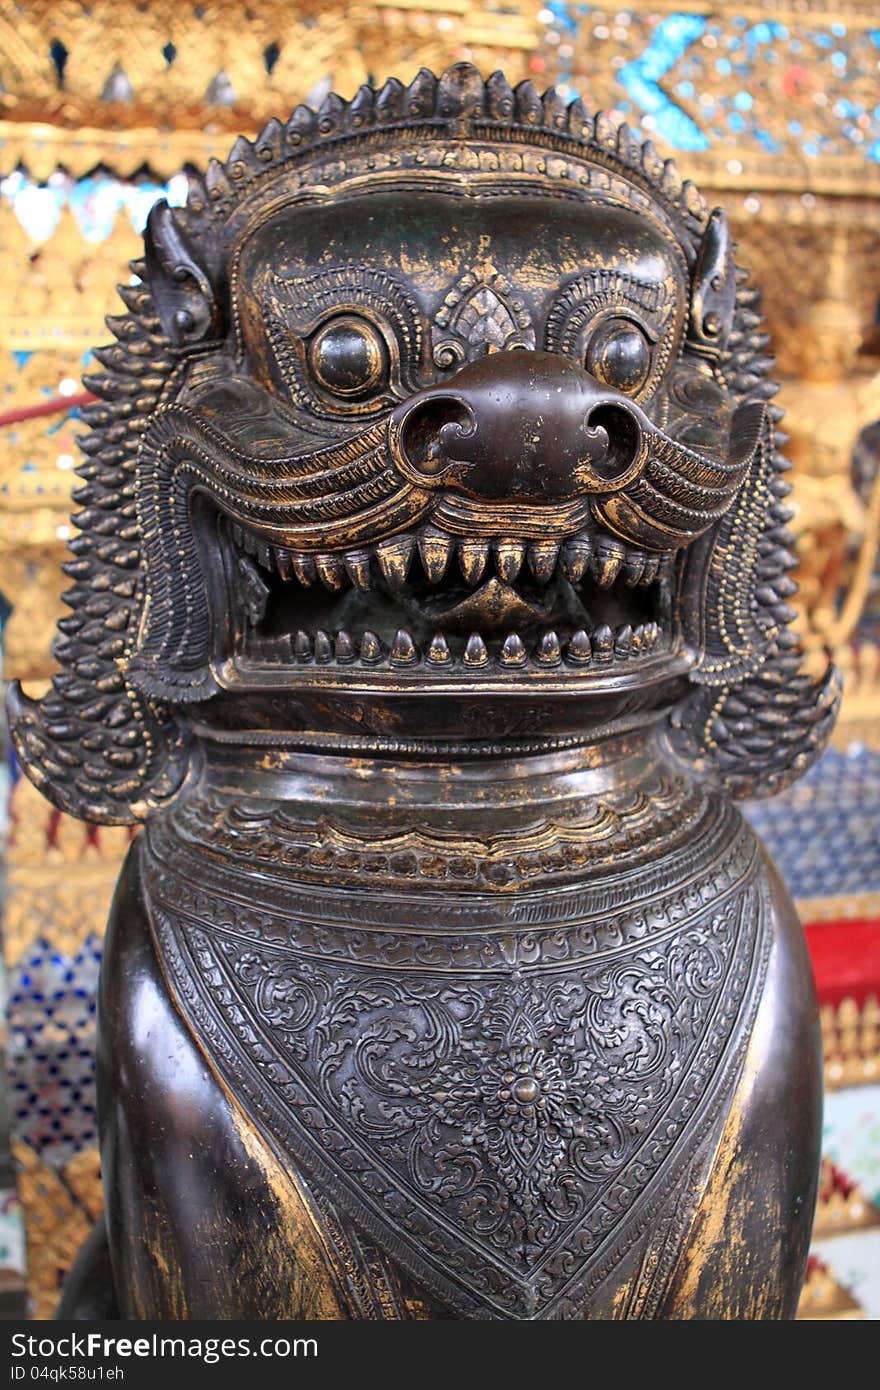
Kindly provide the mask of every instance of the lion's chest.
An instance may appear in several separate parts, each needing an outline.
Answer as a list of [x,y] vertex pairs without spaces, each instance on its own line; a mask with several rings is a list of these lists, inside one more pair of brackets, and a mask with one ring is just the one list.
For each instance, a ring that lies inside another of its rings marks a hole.
[[574,1317],[647,1228],[656,1209],[678,1204],[736,1078],[760,991],[767,932],[753,839],[722,812],[712,834],[694,847],[687,882],[673,883],[653,864],[654,891],[643,896],[638,871],[619,900],[606,884],[561,895],[564,911],[527,890],[492,907],[474,900],[469,931],[467,894],[436,895],[433,925],[430,889],[412,898],[411,921],[389,894],[385,925],[378,897],[275,883],[243,866],[218,876],[201,851],[153,833],[145,880],[153,928],[174,988],[197,1036],[258,1129],[286,1156],[337,1221],[350,1224],[459,1316]]

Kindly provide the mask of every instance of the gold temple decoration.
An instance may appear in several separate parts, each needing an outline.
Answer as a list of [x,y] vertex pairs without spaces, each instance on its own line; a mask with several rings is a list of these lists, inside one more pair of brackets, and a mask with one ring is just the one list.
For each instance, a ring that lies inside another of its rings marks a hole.
[[[97,831],[68,816],[59,815],[24,778],[16,784],[11,803],[12,834],[6,852],[7,872],[3,927],[6,966],[13,971],[37,940],[45,949],[72,959],[90,936],[102,935],[121,860],[132,838],[125,829],[107,828]],[[28,1266],[28,1289],[33,1317],[52,1317],[62,1280],[101,1209],[100,1163],[96,1148],[83,1148],[59,1168],[44,1161],[34,1147],[20,1139],[12,1145],[25,1226]]]
[[18,1187],[25,1215],[28,1255],[28,1283],[32,1317],[49,1320],[53,1315],[63,1280],[102,1207],[99,1158],[95,1150],[87,1150],[75,1156],[63,1171],[58,1173],[41,1162],[32,1148],[21,1143],[14,1148],[18,1177]]
[[865,1318],[865,1312],[849,1292],[836,1279],[826,1264],[813,1255],[808,1266],[807,1275],[797,1314],[798,1320],[860,1320]]
[[[699,140],[688,144],[688,171],[703,189],[785,192],[857,197],[880,192],[880,165],[870,165],[857,143],[844,149],[834,138],[837,132],[836,102],[857,100],[876,105],[876,53],[873,36],[878,24],[874,0],[787,0],[729,4],[699,0],[654,0],[621,7],[610,4],[582,7],[576,34],[560,27],[552,11],[547,11],[541,73],[549,82],[574,85],[589,107],[614,110],[621,102],[621,69],[634,62],[639,65],[640,89],[650,106],[644,128],[666,154],[661,130],[655,136],[653,114],[667,96],[699,130],[712,125],[712,140],[705,149]],[[748,139],[744,123],[711,122],[712,111],[745,88],[762,111],[761,140]],[[701,26],[682,51],[673,45],[666,61],[655,43],[657,20],[669,14],[677,25],[690,14]],[[846,43],[845,64],[832,61],[837,44],[818,54],[812,50],[815,32],[830,27]],[[816,124],[822,144],[804,150],[800,123]],[[690,82],[695,56],[703,60],[703,86]],[[749,27],[752,31],[748,52],[740,41]],[[777,26],[766,38],[760,26]],[[651,62],[639,63],[650,48]]]
[[390,69],[405,83],[424,65],[435,68],[464,57],[484,68],[504,67],[513,81],[526,76],[528,57],[540,44],[536,0],[490,0],[476,8],[466,0],[386,0],[385,4],[328,5],[309,0],[291,6],[272,0],[248,10],[245,23],[239,7],[212,0],[198,4],[164,0],[146,5],[117,4],[114,0],[23,4],[2,0],[0,7],[0,50],[5,56],[0,114],[0,134],[7,168],[21,160],[36,177],[45,178],[60,164],[77,176],[104,162],[124,177],[145,165],[166,178],[188,161],[203,166],[211,156],[225,157],[236,133],[254,134],[268,117],[308,97],[334,88],[349,93],[371,77],[382,79]]
[[826,1086],[832,1088],[876,1082],[880,1076],[880,1003],[876,996],[869,996],[861,1008],[853,998],[845,998],[838,1006],[826,1005],[820,1009],[822,1028]]
[[4,916],[4,950],[8,967],[14,967],[33,940],[35,922],[40,923],[40,936],[49,949],[72,955],[90,932],[102,933],[120,861],[132,838],[126,829],[106,827],[96,832],[74,818],[56,813],[39,793],[22,780],[17,783],[11,802],[13,829],[8,852],[7,904]]
[[830,1235],[880,1226],[880,1209],[866,1194],[860,1184],[847,1178],[828,1157],[822,1157],[820,1184],[813,1238],[820,1239]]

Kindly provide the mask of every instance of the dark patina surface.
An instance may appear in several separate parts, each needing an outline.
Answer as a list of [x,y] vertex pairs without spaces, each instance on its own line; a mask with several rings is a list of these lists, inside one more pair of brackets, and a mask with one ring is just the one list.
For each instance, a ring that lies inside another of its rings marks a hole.
[[810,681],[790,630],[793,556],[757,296],[735,264],[724,217],[624,127],[462,65],[274,122],[195,185],[186,210],[154,209],[141,264],[95,381],[69,602],[53,689],[38,705],[12,692],[13,737],[26,770],[65,810],[103,822],[147,821],[119,882],[102,974],[100,1073],[106,1217],[69,1285],[64,1310],[144,1317],[505,1318],[785,1317],[793,1314],[804,1269],[817,1174],[820,1089],[815,1004],[800,928],[783,886],[729,797],[781,788],[820,752],[836,708],[836,677]]

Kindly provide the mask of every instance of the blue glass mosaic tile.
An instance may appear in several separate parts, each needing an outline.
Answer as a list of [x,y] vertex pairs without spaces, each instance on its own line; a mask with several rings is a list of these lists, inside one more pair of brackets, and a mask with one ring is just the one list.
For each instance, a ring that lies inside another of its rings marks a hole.
[[785,792],[765,802],[745,803],[744,810],[767,846],[794,897],[799,899],[880,893],[880,753],[854,744],[845,753],[830,748],[804,778]]
[[96,994],[101,954],[101,938],[91,934],[73,956],[60,953],[43,940],[36,941],[9,975],[9,1017],[8,1060],[9,1100],[16,1136],[34,1149],[47,1164],[61,1168],[81,1149],[97,1145],[94,1062]]

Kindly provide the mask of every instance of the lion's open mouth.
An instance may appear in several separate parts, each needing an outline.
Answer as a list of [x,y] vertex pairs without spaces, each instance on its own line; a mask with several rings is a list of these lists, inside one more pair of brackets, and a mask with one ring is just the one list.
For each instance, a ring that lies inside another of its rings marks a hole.
[[222,517],[220,527],[235,575],[239,606],[235,656],[244,668],[330,666],[468,672],[536,671],[557,668],[586,672],[653,659],[673,648],[673,558],[631,547],[599,530],[585,529],[563,541],[459,538],[431,526],[360,548],[312,556],[273,544]]

